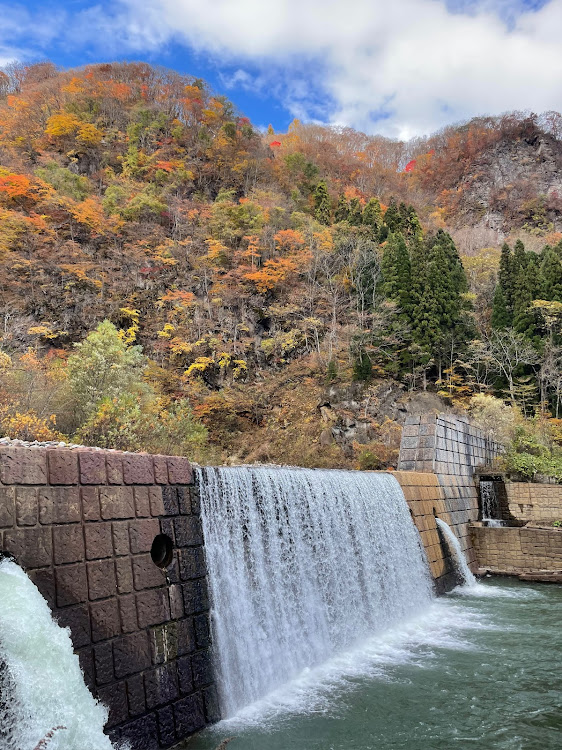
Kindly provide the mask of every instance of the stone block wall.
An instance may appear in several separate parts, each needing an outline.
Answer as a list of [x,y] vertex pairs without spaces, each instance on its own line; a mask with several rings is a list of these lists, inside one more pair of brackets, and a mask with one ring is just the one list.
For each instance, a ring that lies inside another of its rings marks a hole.
[[478,519],[480,515],[478,490],[472,478],[465,474],[455,476],[440,473],[437,477],[443,493],[444,504],[451,520],[451,524],[459,540],[464,554],[470,567],[474,571],[477,565],[476,557],[470,533],[470,524]]
[[471,568],[475,569],[477,565],[470,532],[470,523],[479,519],[479,497],[474,475],[476,467],[492,464],[494,458],[502,453],[502,446],[489,439],[466,419],[445,414],[408,417],[403,430],[398,467],[399,471],[434,472],[441,489],[444,505],[451,520],[451,525],[460,541],[462,549]]
[[504,485],[507,504],[508,518],[524,521],[530,521],[540,523],[552,524],[553,521],[562,520],[562,485],[519,482],[512,482],[506,481]]
[[472,477],[475,467],[491,463],[503,450],[501,446],[488,438],[477,428],[470,423],[468,419],[445,414],[435,415],[411,416],[406,419],[401,442],[398,469],[422,472],[434,472],[441,475],[464,476]]
[[[470,540],[468,520],[478,514],[477,500],[469,505],[461,497],[454,498],[454,502],[449,501],[436,474],[398,471],[393,474],[400,484],[411,511],[414,522],[418,528],[438,594],[451,589],[460,582],[456,572],[457,568],[448,546],[436,524],[435,517],[439,517],[450,526],[459,539],[470,566],[475,568],[475,557]],[[452,494],[461,494],[454,482],[455,478],[450,478]]]
[[[207,585],[199,504],[188,459],[85,449],[4,446],[0,448],[0,552],[12,554],[28,573],[50,605],[55,619],[69,629],[89,688],[109,709],[108,731],[114,739],[127,739],[132,750],[147,750],[171,746],[219,717],[211,665]],[[172,560],[164,571],[153,562],[150,550],[157,535],[167,535],[173,544]]]
[[529,527],[504,527],[496,528],[473,526],[471,530],[473,543],[480,567],[492,573],[517,575],[542,571],[562,571],[562,530],[550,529],[540,529]]

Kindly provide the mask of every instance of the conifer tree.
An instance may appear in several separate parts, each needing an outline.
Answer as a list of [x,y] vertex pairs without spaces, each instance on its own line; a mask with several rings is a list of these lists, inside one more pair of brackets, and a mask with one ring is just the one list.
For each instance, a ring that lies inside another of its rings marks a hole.
[[362,349],[355,358],[353,365],[353,380],[357,381],[368,382],[372,377],[372,363],[368,354]]
[[493,300],[493,304],[491,320],[491,324],[494,329],[502,329],[510,327],[512,322],[512,316],[507,306],[507,303],[504,291],[502,285],[498,283],[496,287]]
[[354,196],[351,200],[349,204],[348,222],[353,226],[357,226],[361,225],[362,221],[362,209],[361,204],[358,198]]
[[348,220],[349,214],[349,205],[345,195],[341,194],[339,198],[335,213],[334,219],[336,223]]
[[411,206],[408,206],[407,215],[405,220],[403,223],[402,232],[408,241],[421,241],[423,238],[423,230],[415,209]]
[[386,297],[397,303],[403,312],[407,312],[410,306],[411,284],[410,256],[402,233],[390,234],[385,245],[382,258],[383,290]]
[[541,273],[542,287],[540,298],[549,301],[555,301],[562,302],[562,263],[559,255],[557,251],[548,245],[543,250],[541,256],[541,264],[540,269]]
[[536,345],[540,345],[540,339],[537,333],[536,321],[532,308],[533,299],[540,295],[542,284],[540,278],[540,269],[538,256],[534,253],[525,251],[525,247],[520,239],[515,243],[512,264],[512,294],[513,326],[515,330],[533,341]]
[[331,203],[327,188],[325,181],[320,181],[317,186],[314,193],[315,209],[315,216],[316,220],[323,224],[328,225],[331,223]]
[[384,221],[387,227],[389,232],[395,232],[399,230],[401,226],[401,218],[399,212],[398,206],[394,197],[393,196],[390,200],[389,204],[384,216]]
[[504,242],[501,251],[498,280],[499,285],[502,287],[502,292],[505,299],[506,308],[510,315],[512,314],[513,302],[513,258],[510,246]]
[[378,238],[380,243],[384,242],[388,238],[389,232],[387,225],[383,223],[380,228],[379,234],[379,238]]
[[383,222],[382,211],[379,200],[376,198],[370,198],[363,211],[362,219],[363,225],[368,226],[371,230],[373,240],[378,241],[380,237],[380,230]]
[[515,330],[531,339],[535,334],[535,319],[531,309],[531,305],[533,300],[533,282],[527,272],[526,263],[519,265],[514,286],[513,323]]
[[529,250],[526,254],[526,262],[525,269],[527,276],[532,299],[537,299],[542,296],[543,286],[543,279],[541,269],[541,262],[538,254]]
[[468,290],[468,284],[463,266],[455,244],[451,236],[446,232],[440,229],[435,236],[435,244],[441,245],[443,249],[443,255],[450,277],[452,286],[455,292],[460,295],[465,294]]
[[426,243],[427,261],[422,263],[421,247],[412,254],[412,295],[411,320],[414,341],[431,354],[440,362],[444,356],[447,343],[453,338],[469,337],[470,328],[467,318],[468,306],[463,297],[468,287],[465,273],[454,243],[447,233],[440,231]]
[[527,256],[523,242],[521,240],[517,240],[514,246],[512,273],[514,279],[516,279],[520,269],[526,268],[527,264]]

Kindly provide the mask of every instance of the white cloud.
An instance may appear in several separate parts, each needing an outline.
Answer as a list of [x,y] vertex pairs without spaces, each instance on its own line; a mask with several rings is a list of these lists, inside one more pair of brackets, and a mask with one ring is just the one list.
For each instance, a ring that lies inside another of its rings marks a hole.
[[545,110],[562,108],[562,49],[559,39],[562,28],[562,0],[549,0],[538,12],[526,9],[525,0],[381,0],[207,0],[122,0],[109,6],[98,5],[79,13],[68,27],[68,38],[98,40],[110,54],[158,51],[173,41],[187,44],[195,50],[212,56],[220,68],[236,71],[224,77],[225,85],[274,94],[296,115],[404,138],[434,130],[445,124],[480,114],[493,114],[514,109]]
[[66,13],[62,10],[58,9],[32,14],[24,7],[20,5],[6,5],[0,2],[0,68],[18,60],[44,57],[44,53],[37,55],[37,49],[42,50],[53,42],[60,32],[60,28],[65,26]]
[[[210,53],[220,61],[248,63],[259,71],[260,85],[268,79],[283,96],[287,106],[304,117],[325,116],[331,122],[406,138],[473,115],[519,109],[544,110],[562,108],[562,50],[559,39],[562,28],[562,0],[552,0],[536,12],[525,10],[523,5],[490,0],[472,6],[456,4],[455,12],[442,0],[279,0],[274,3],[251,0],[149,0],[126,0],[129,23],[147,44],[157,45],[170,38],[184,41],[197,50]],[[239,84],[248,85],[250,74],[239,72]],[[331,106],[328,115],[318,104],[322,102]]]

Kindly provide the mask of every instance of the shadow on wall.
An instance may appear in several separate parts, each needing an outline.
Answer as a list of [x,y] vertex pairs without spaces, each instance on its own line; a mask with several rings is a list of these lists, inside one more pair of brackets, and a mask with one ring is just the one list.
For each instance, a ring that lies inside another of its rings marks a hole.
[[436,475],[427,473],[398,471],[392,474],[400,484],[425,550],[431,574],[434,580],[436,592],[442,594],[453,589],[459,582],[456,562],[436,523],[435,518],[439,517],[452,527],[453,521],[445,500],[443,490]]

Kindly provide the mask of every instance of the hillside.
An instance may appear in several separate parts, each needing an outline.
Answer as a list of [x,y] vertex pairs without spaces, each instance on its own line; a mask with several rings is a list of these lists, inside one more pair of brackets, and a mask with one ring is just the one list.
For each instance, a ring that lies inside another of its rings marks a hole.
[[[194,453],[202,460],[287,462],[309,465],[378,467],[393,465],[406,411],[464,407],[475,393],[495,391],[530,410],[540,400],[557,414],[559,402],[557,318],[561,292],[560,143],[556,137],[557,119],[516,116],[482,119],[406,145],[351,131],[293,124],[288,133],[260,133],[227,99],[210,91],[203,81],[140,64],[104,64],[62,73],[48,63],[0,72],[0,307],[2,312],[0,422],[2,431],[23,438],[73,437],[82,441],[124,448]],[[506,370],[497,340],[505,335],[517,351],[518,367]],[[540,256],[519,244],[500,253],[500,240],[522,230]],[[534,299],[552,304],[550,308],[533,306]],[[551,348],[540,344],[548,333]]]

